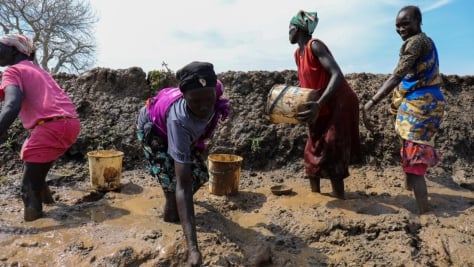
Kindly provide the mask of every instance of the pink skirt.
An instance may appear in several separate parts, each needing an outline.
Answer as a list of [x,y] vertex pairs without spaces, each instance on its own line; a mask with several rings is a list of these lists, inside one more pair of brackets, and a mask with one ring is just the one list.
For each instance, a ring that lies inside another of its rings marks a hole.
[[411,141],[404,141],[403,147],[402,147],[400,152],[402,159],[402,165],[404,173],[419,175],[425,175],[428,167],[434,166],[440,162],[441,160],[435,149],[431,146],[422,144],[418,144]]
[[45,163],[54,161],[66,152],[78,138],[80,131],[80,119],[63,119],[61,120],[53,121],[38,125],[33,128],[29,136],[23,144],[21,152],[21,158],[24,162],[39,163]]

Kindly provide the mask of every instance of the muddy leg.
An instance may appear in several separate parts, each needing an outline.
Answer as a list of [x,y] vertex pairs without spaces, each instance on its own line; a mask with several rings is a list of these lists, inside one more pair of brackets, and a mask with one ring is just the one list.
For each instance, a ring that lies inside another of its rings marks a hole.
[[411,175],[407,173],[405,177],[405,189],[409,191],[412,191],[413,189],[413,179]]
[[413,188],[415,197],[417,203],[418,209],[419,214],[422,214],[428,211],[428,195],[426,183],[425,178],[424,176],[410,174],[406,174],[411,177],[410,178],[412,181]]
[[22,183],[21,194],[24,205],[24,221],[33,221],[37,219],[42,217],[42,206],[40,194],[39,190],[37,190],[32,182],[30,177],[24,177]]
[[165,198],[165,202],[163,214],[163,218],[165,222],[179,222],[179,216],[177,206],[175,193],[173,192],[164,192]]
[[316,177],[309,177],[311,189],[312,192],[315,192],[320,193],[320,178]]
[[24,203],[24,221],[33,221],[43,216],[42,207],[42,202],[41,195],[42,185],[49,170],[51,166],[51,163],[35,163],[25,162],[24,169],[21,193],[22,191],[22,199]]
[[40,190],[41,201],[46,204],[51,204],[55,202],[51,192],[48,185],[47,186],[46,180],[45,182],[46,177],[43,178],[41,182],[41,192]]
[[342,179],[330,179],[332,187],[333,193],[337,198],[341,199],[345,199],[344,184],[344,180]]
[[51,204],[55,202],[51,192],[48,186],[48,185],[45,184],[45,187],[42,188],[41,195],[41,199],[43,203],[47,204]]

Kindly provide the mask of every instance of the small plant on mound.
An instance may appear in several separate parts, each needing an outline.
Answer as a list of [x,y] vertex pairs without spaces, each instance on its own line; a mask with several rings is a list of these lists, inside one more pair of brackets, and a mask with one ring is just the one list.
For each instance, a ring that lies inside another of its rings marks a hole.
[[254,138],[249,138],[249,139],[251,143],[251,151],[254,152],[258,152],[261,148],[261,143],[264,138],[265,137],[256,137]]
[[17,133],[18,133],[18,131],[14,129],[22,129],[22,125],[21,120],[17,118],[13,123],[11,126],[11,131],[10,129],[9,133],[10,134],[6,133],[1,137],[0,138],[0,145],[3,141],[4,143],[4,147],[10,150],[15,150],[19,146],[21,146],[20,142],[19,144]]
[[160,70],[155,70],[149,71],[147,76],[147,80],[153,92],[157,92],[163,88],[170,87],[176,87],[177,85],[177,81],[175,75],[173,71],[169,69],[167,63],[163,62],[162,65],[162,69]]

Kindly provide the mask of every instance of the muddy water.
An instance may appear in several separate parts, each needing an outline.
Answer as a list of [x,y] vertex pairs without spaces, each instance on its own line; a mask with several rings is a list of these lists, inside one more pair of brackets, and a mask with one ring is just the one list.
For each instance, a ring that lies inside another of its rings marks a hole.
[[[164,240],[173,240],[177,238],[181,229],[179,225],[163,223],[159,218],[159,204],[162,200],[160,191],[157,187],[145,188],[138,194],[130,194],[115,192],[109,192],[103,198],[93,202],[80,204],[78,199],[87,199],[88,193],[93,192],[56,189],[56,196],[60,195],[60,200],[55,204],[44,207],[46,217],[29,223],[22,222],[22,208],[18,199],[13,199],[1,206],[8,206],[13,212],[2,212],[0,239],[0,245],[5,248],[0,253],[0,260],[6,260],[11,263],[17,262],[27,265],[31,265],[51,263],[59,265],[76,266],[83,264],[83,259],[70,258],[68,254],[74,250],[95,251],[100,255],[101,253],[118,251],[124,242],[139,235],[150,235],[150,239],[159,236]],[[167,247],[166,241],[162,247]]]
[[[347,200],[343,201],[333,198],[327,193],[332,191],[328,180],[321,180],[322,195],[309,192],[307,180],[299,179],[292,174],[271,173],[252,175],[247,172],[242,173],[240,191],[236,196],[217,196],[209,193],[208,187],[204,187],[194,196],[199,243],[207,266],[250,266],[258,261],[264,266],[317,266],[344,263],[387,265],[394,262],[408,266],[427,265],[436,262],[435,266],[464,265],[474,264],[472,249],[474,245],[474,194],[470,191],[445,183],[444,178],[428,180],[430,199],[434,211],[422,216],[415,214],[413,195],[404,189],[397,171],[352,170],[354,178],[346,180]],[[9,191],[0,198],[0,266],[182,266],[186,256],[185,243],[180,224],[164,223],[160,217],[164,200],[161,190],[154,181],[145,177],[137,177],[135,172],[124,173],[120,191],[103,193],[92,190],[88,181],[69,186],[51,186],[57,203],[44,207],[45,217],[36,221],[25,223],[22,219],[22,203],[18,196]],[[283,181],[294,189],[290,195],[275,196],[270,191],[270,186]]]
[[[82,265],[87,258],[91,264],[100,258],[123,249],[124,243],[134,244],[136,251],[142,251],[147,257],[170,258],[179,253],[176,249],[183,249],[184,243],[180,224],[164,223],[160,217],[163,200],[161,189],[156,186],[141,187],[130,183],[122,185],[121,191],[104,193],[94,191],[86,185],[84,190],[75,190],[64,187],[60,188],[51,187],[55,192],[56,204],[44,206],[45,217],[29,223],[22,222],[22,206],[19,199],[11,199],[2,205],[12,212],[2,212],[0,239],[0,245],[7,249],[0,252],[0,260],[11,264],[16,262],[26,265],[46,265],[51,262],[55,265]],[[196,198],[213,202],[224,202],[244,196],[247,192],[259,195],[268,195],[267,201],[270,205],[263,204],[260,209],[249,213],[244,213],[240,210],[230,211],[228,220],[233,222],[236,226],[227,228],[226,236],[237,237],[240,243],[247,244],[260,243],[256,236],[276,236],[264,226],[270,224],[275,207],[279,209],[292,210],[310,209],[315,206],[327,205],[333,199],[328,196],[311,194],[303,184],[293,184],[293,193],[287,196],[271,195],[267,186],[250,191],[242,190],[237,196],[229,197],[211,195],[206,185],[197,193]],[[301,250],[298,254],[293,254],[282,252],[281,256],[292,258],[297,265],[301,255],[314,255],[311,248]],[[302,225],[311,224],[313,219],[302,215],[298,220]],[[198,205],[196,209],[196,214],[207,212]]]

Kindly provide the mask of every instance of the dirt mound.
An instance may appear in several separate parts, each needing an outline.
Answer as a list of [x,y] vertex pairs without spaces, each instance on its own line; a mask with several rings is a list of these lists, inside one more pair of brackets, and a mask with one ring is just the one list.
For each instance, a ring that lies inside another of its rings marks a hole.
[[[297,84],[296,71],[269,72],[259,71],[252,72],[230,72],[220,73],[219,78],[225,83],[225,96],[229,98],[232,106],[232,111],[228,120],[221,125],[216,134],[211,152],[233,153],[244,156],[244,166],[249,169],[266,170],[299,164],[306,138],[306,125],[271,124],[265,116],[264,110],[269,90],[276,84]],[[116,70],[96,68],[80,76],[61,74],[55,77],[75,102],[82,122],[81,134],[76,144],[63,158],[67,160],[73,157],[82,161],[88,151],[102,148],[126,151],[124,163],[126,169],[132,169],[143,163],[143,158],[135,136],[135,122],[138,110],[147,98],[155,94],[147,83],[146,74],[139,68]],[[458,179],[468,181],[472,178],[468,167],[474,162],[474,131],[472,131],[474,108],[473,100],[474,76],[461,76],[443,76],[444,83],[443,92],[447,99],[446,115],[436,140],[437,147],[443,158],[442,168],[451,173],[464,173],[464,177]],[[364,155],[364,163],[382,167],[399,164],[399,144],[388,109],[390,98],[386,98],[375,108],[374,112],[378,127],[375,133],[368,132],[361,122],[360,129]],[[0,170],[4,171],[14,170],[18,164],[17,154],[27,133],[17,122],[9,131],[9,138],[1,146],[0,157],[3,163]],[[357,93],[362,106],[376,91],[388,76],[363,73],[346,75],[348,82]]]

